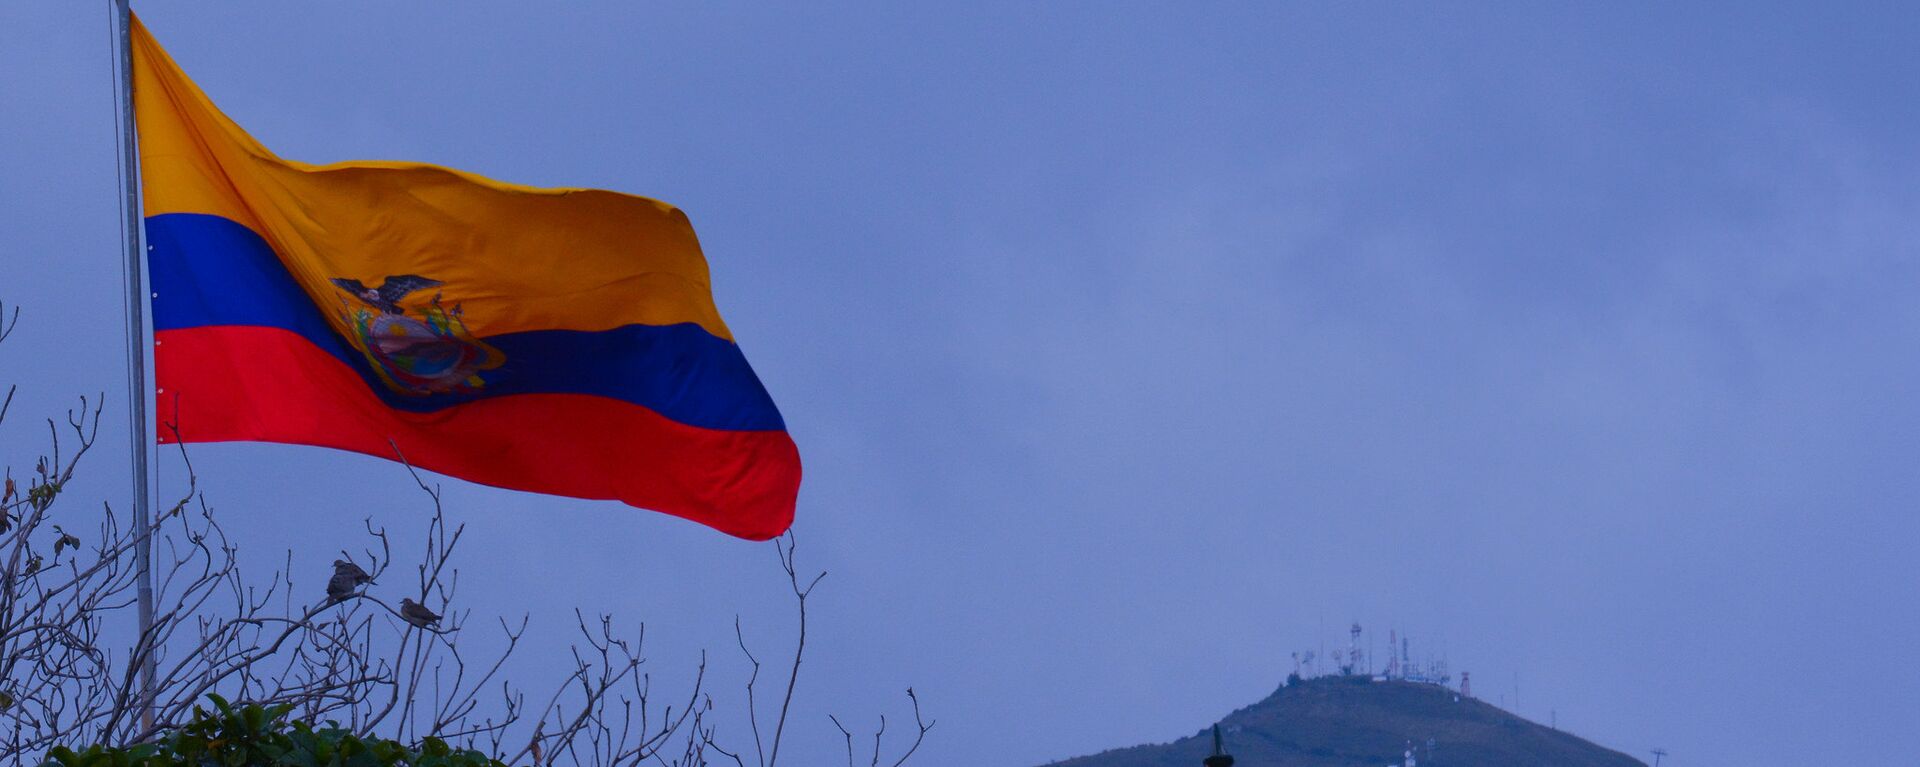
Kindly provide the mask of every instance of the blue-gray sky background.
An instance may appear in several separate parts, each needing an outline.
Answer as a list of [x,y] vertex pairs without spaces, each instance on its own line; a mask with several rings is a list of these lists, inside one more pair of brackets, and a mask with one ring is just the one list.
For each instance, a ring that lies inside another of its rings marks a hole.
[[[1348,621],[1401,628],[1473,674],[1478,695],[1638,756],[1663,745],[1675,764],[1881,764],[1910,754],[1920,711],[1920,586],[1912,556],[1920,535],[1920,65],[1912,6],[1404,4],[1102,4],[144,3],[136,10],[213,99],[268,146],[297,160],[404,159],[441,163],[524,184],[605,187],[664,199],[688,210],[708,251],[720,306],[790,423],[807,465],[798,526],[803,563],[825,568],[792,745],[808,764],[828,764],[840,746],[825,713],[900,721],[910,683],[940,722],[920,764],[1015,766],[1184,734],[1272,690],[1297,650],[1338,641]],[[26,308],[20,332],[0,349],[0,380],[22,384],[2,442],[8,461],[29,464],[46,416],[83,390],[112,393],[108,440],[125,436],[114,137],[106,2],[0,5],[0,298]],[[729,650],[735,612],[768,654],[791,624],[772,550],[616,504],[533,496],[446,481],[455,518],[465,523],[463,605],[481,615],[531,612],[556,644],[573,605],[649,622],[650,664],[671,677],[716,650],[715,699],[730,706],[744,672]],[[381,460],[309,448],[235,443],[194,450],[208,497],[262,567],[286,551],[318,571],[369,516],[411,532],[424,507],[401,468]],[[122,446],[93,455],[84,488],[94,501],[125,495]]]

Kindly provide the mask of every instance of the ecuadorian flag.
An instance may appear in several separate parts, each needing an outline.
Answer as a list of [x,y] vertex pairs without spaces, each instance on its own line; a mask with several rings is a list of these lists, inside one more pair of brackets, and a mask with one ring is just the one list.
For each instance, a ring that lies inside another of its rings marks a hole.
[[189,442],[251,440],[323,446],[392,458],[394,444],[417,466],[480,483],[544,493],[613,500],[686,518],[750,540],[775,537],[791,524],[801,473],[798,454],[778,410],[746,361],[713,302],[707,265],[686,215],[664,202],[600,190],[524,188],[433,165],[361,161],[318,166],[278,158],[221,113],[136,21],[133,31],[134,87],[152,298],[157,386],[161,417]]

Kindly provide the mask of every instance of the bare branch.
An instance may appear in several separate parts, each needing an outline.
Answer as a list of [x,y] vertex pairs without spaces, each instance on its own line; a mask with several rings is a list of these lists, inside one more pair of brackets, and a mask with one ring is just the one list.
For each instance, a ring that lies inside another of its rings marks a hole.
[[[304,722],[333,724],[354,735],[416,742],[432,737],[512,763],[603,766],[745,764],[741,751],[724,748],[712,723],[713,701],[706,691],[708,660],[703,652],[688,690],[659,705],[644,665],[645,624],[628,634],[616,629],[613,617],[576,611],[570,667],[538,708],[509,677],[509,662],[532,626],[530,616],[498,621],[499,651],[481,657],[464,641],[471,612],[458,607],[459,569],[453,564],[465,527],[449,521],[442,494],[391,442],[396,457],[430,502],[418,557],[397,561],[386,526],[364,519],[364,539],[315,545],[314,552],[338,551],[339,564],[365,576],[344,590],[296,578],[296,552],[288,551],[264,577],[243,572],[238,551],[204,494],[178,424],[162,424],[176,449],[185,488],[142,534],[108,503],[80,517],[61,501],[98,435],[105,396],[90,396],[66,413],[65,424],[47,418],[46,449],[30,461],[31,470],[0,469],[0,757],[0,763],[36,763],[53,745],[125,745],[150,741],[189,723],[210,694],[241,704],[285,705]],[[746,686],[747,716],[758,767],[775,765],[793,706],[807,641],[808,599],[826,573],[803,579],[796,568],[794,537],[788,533],[774,548],[799,614],[793,657],[770,739],[765,739],[756,698],[761,667],[736,616],[736,641],[751,670]],[[151,546],[156,615],[145,632],[108,631],[134,608],[140,576],[135,555]],[[151,727],[141,723],[139,669],[150,660],[155,668]],[[0,342],[12,334],[19,314],[0,303]],[[401,606],[406,599],[445,613],[436,621]],[[844,737],[849,767],[854,763],[853,733],[829,716]],[[914,754],[932,724],[928,722],[895,765]],[[0,422],[9,414],[16,386],[0,397]],[[394,576],[410,565],[416,579],[403,587]],[[883,717],[870,767],[879,764]]]

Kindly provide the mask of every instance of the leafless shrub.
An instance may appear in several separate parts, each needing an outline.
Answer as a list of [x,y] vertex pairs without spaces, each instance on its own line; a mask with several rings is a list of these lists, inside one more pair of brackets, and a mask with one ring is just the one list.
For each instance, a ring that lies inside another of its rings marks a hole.
[[[152,520],[155,620],[146,633],[128,630],[138,585],[135,551],[147,542],[108,504],[86,537],[61,525],[75,523],[58,505],[81,460],[96,443],[103,398],[96,395],[68,412],[64,429],[48,419],[49,446],[22,478],[6,468],[0,519],[0,762],[32,763],[51,746],[147,742],[188,721],[210,693],[241,703],[292,706],[296,717],[312,723],[334,722],[354,734],[415,742],[434,736],[517,764],[704,765],[719,757],[744,767],[745,761],[717,741],[704,653],[689,689],[661,705],[643,668],[644,624],[628,637],[609,616],[576,613],[572,667],[537,707],[501,672],[528,629],[528,618],[496,621],[503,643],[498,653],[476,659],[460,649],[471,611],[453,609],[460,573],[451,563],[464,528],[448,524],[438,488],[406,466],[432,506],[423,551],[398,568],[387,531],[369,518],[359,551],[339,553],[380,585],[339,596],[297,591],[285,564],[262,581],[243,574],[237,548],[206,503],[185,448],[186,490]],[[778,717],[764,744],[753,696],[760,665],[735,631],[754,673],[745,690],[757,765],[772,767],[777,759],[805,647],[806,600],[824,572],[803,586],[794,563],[794,541],[789,535],[775,545],[798,605],[799,633]],[[425,626],[384,597],[411,568],[408,598],[447,615]],[[139,671],[149,655],[157,672],[145,699]],[[0,342],[18,321],[0,306]],[[896,766],[911,755],[932,725],[927,722]],[[0,408],[3,424],[16,391],[10,386]],[[919,725],[919,700],[908,690]],[[877,766],[883,718],[873,754]]]

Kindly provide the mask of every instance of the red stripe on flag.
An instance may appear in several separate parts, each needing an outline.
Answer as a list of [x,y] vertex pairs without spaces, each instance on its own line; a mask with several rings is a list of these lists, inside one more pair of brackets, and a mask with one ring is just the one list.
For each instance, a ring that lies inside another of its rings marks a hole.
[[157,332],[155,361],[161,418],[187,442],[262,441],[329,447],[392,459],[391,438],[414,466],[487,485],[574,497],[612,500],[689,519],[739,537],[761,541],[781,534],[791,524],[801,473],[798,452],[786,431],[716,431],[677,423],[637,405],[592,395],[522,394],[485,399],[429,413],[398,412],[383,405],[357,374],[295,333],[274,327],[213,326]]

